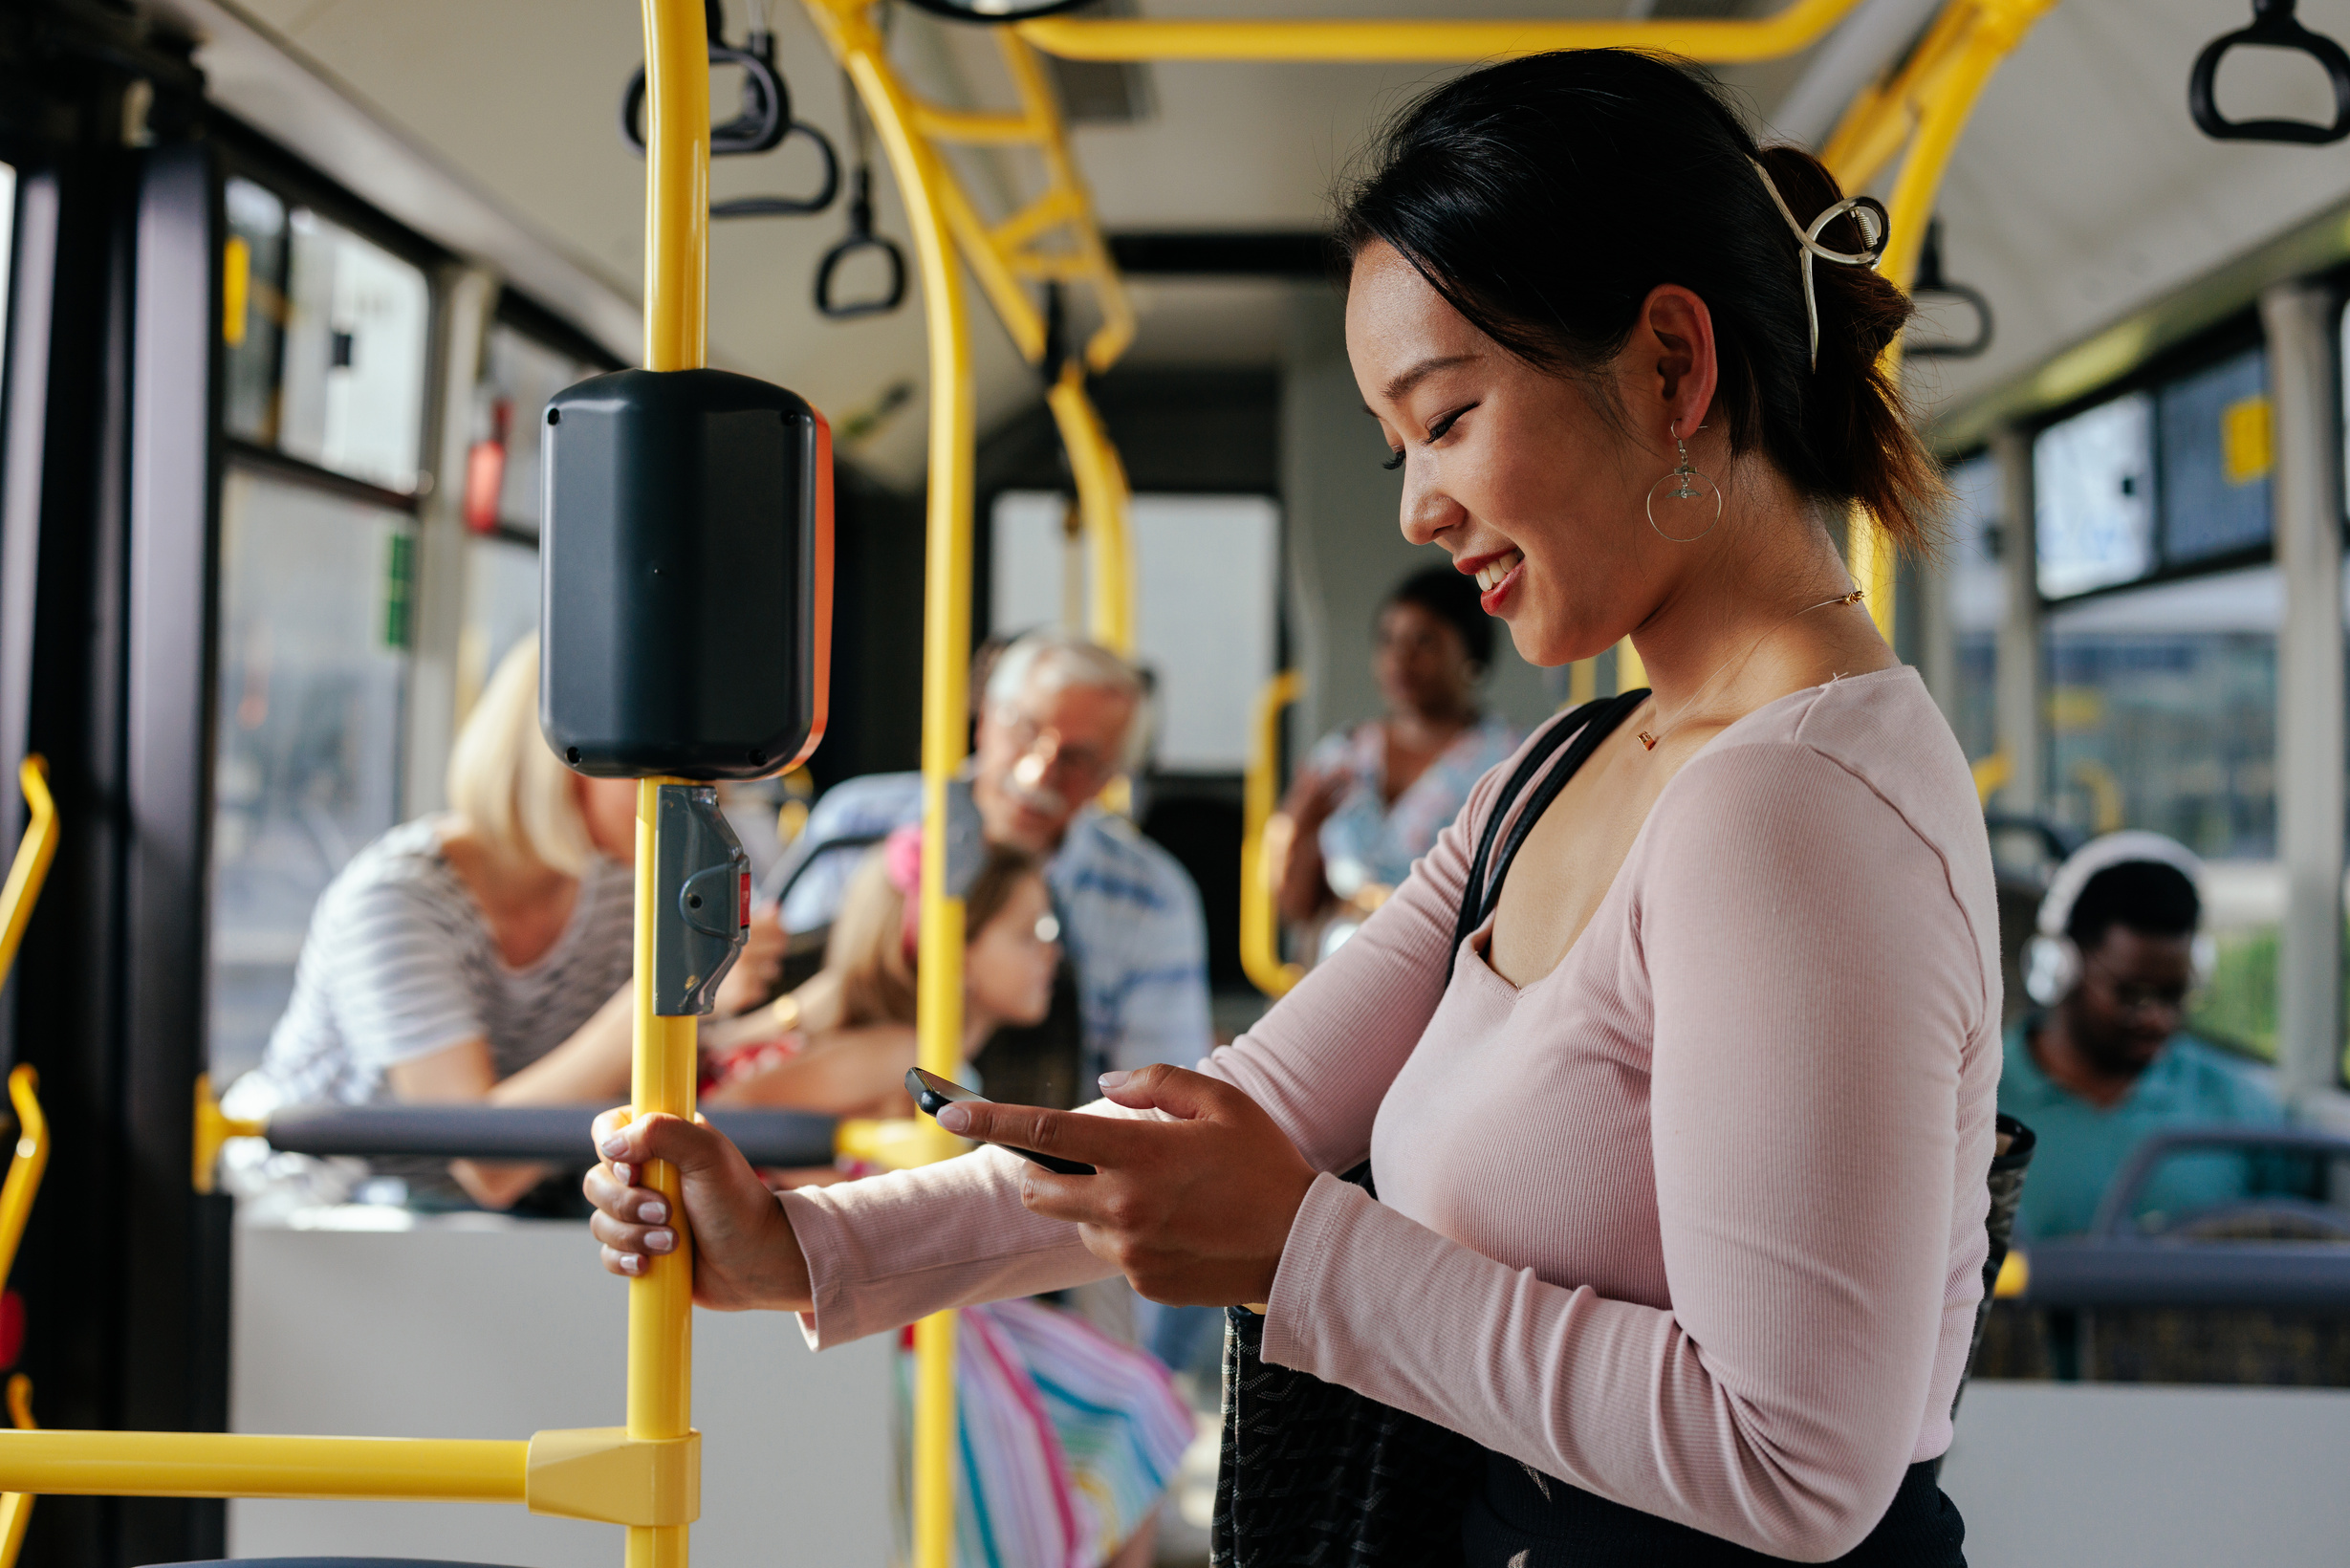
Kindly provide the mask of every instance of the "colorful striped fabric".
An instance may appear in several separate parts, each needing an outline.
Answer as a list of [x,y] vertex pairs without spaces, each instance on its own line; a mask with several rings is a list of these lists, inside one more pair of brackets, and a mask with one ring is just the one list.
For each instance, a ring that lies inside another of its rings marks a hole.
[[[966,1309],[957,1318],[957,1568],[1096,1568],[1131,1536],[1160,1502],[1194,1432],[1194,1420],[1163,1368],[1145,1353],[1117,1344],[1073,1315],[1032,1301],[1016,1300]],[[910,1427],[911,1355],[901,1360],[902,1437]]]

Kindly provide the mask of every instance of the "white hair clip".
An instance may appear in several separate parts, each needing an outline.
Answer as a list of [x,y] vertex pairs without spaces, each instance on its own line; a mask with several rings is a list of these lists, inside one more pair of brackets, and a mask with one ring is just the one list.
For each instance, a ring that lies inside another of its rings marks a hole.
[[[1847,197],[1826,207],[1807,229],[1789,207],[1765,166],[1757,161],[1752,162],[1767,191],[1795,237],[1801,250],[1801,274],[1809,332],[1811,366],[1816,372],[1819,332],[1813,271],[1814,257],[1847,266],[1864,266],[1874,271],[1883,256],[1890,222],[1883,206],[1871,197]],[[1848,213],[1852,215],[1868,249],[1856,252],[1838,251],[1818,243],[1818,236],[1833,220]]]

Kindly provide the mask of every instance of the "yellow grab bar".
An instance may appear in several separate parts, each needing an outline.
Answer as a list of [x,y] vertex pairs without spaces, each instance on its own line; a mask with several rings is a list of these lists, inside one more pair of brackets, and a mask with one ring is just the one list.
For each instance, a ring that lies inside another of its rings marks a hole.
[[33,1066],[21,1063],[9,1074],[8,1092],[19,1123],[19,1135],[4,1184],[0,1182],[0,1284],[4,1284],[11,1271],[50,1154],[50,1131],[36,1095],[38,1075]]
[[0,885],[0,979],[9,972],[55,853],[57,838],[57,817],[47,781],[46,759],[35,753],[25,758],[20,768],[20,785],[31,818],[4,885]]
[[1244,837],[1241,859],[1240,947],[1244,969],[1251,983],[1270,997],[1280,998],[1303,977],[1303,967],[1281,960],[1272,874],[1264,853],[1264,838],[1277,801],[1281,715],[1300,692],[1300,677],[1295,669],[1276,675],[1261,691],[1257,701],[1251,757],[1244,782]]
[[29,1493],[214,1497],[336,1497],[523,1503],[530,1444],[522,1441],[311,1437],[194,1432],[54,1430],[0,1430],[0,1489]]
[[1771,16],[1747,20],[1442,20],[1044,18],[1017,25],[1019,35],[1044,52],[1071,59],[1138,61],[1167,59],[1358,62],[1476,62],[1563,49],[1614,48],[1661,50],[1713,63],[1766,60],[1807,49],[1855,7],[1859,0],[1796,0]]

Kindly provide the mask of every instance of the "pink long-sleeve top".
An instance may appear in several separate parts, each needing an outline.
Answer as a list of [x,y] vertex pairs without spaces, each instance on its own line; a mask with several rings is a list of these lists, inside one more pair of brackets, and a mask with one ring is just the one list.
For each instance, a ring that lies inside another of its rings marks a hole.
[[[1829,1560],[1857,1545],[1887,1509],[1906,1466],[1944,1452],[1979,1292],[1999,1056],[2000,993],[1992,867],[1964,756],[1914,671],[1899,667],[1794,693],[1728,727],[1667,784],[1587,928],[1550,975],[1517,989],[1485,962],[1490,924],[1446,962],[1469,861],[1511,762],[1492,772],[1395,897],[1246,1035],[1202,1066],[1252,1096],[1323,1173],[1373,1159],[1380,1201],[1326,1173],[1316,1180],[1291,1230],[1268,1307],[1264,1357],[1410,1410],[1592,1492],[1779,1557]],[[1021,1208],[1017,1157],[988,1150],[922,1170],[784,1195],[815,1282],[810,1341],[825,1346],[899,1325],[933,1309],[1072,1285],[1106,1274],[1070,1228]]]

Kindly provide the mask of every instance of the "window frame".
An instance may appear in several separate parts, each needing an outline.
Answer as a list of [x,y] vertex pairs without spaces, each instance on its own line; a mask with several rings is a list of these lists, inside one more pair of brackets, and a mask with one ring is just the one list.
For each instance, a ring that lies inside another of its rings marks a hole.
[[437,392],[446,375],[446,272],[458,259],[453,253],[376,208],[268,139],[228,116],[212,119],[218,202],[225,203],[228,182],[240,178],[265,187],[291,209],[301,207],[352,232],[421,272],[426,286],[426,341],[415,470],[427,481],[410,493],[380,486],[227,431],[224,407],[220,436],[229,460],[343,495],[401,509],[418,517],[429,491],[440,483],[436,448]]
[[[2034,529],[2034,589],[2042,610],[2271,562],[2274,559],[2274,512],[2268,540],[2173,565],[2167,558],[2164,503],[2164,448],[2159,396],[2166,385],[2213,368],[2250,349],[2268,349],[2256,308],[2247,307],[2187,340],[2154,357],[2133,370],[2017,425],[2031,454],[2036,495],[2038,440],[2050,428],[2134,393],[2144,392],[2154,401],[2148,434],[2148,468],[2155,492],[2151,499],[2154,569],[2128,579],[2053,598],[2039,589],[2036,516]],[[1982,449],[1979,442],[1945,463],[1947,468]]]

